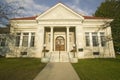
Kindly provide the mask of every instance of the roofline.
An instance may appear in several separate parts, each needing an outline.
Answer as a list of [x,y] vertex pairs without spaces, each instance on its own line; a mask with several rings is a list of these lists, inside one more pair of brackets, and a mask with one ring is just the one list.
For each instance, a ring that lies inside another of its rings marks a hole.
[[39,16],[33,16],[29,17],[25,17],[19,18],[13,18],[9,20],[34,20]]
[[[112,19],[100,17],[88,16],[83,16],[84,18],[84,20],[114,20]],[[39,16],[32,16],[34,17],[29,17],[17,18],[9,19],[12,20],[37,20],[35,19]]]
[[100,17],[92,16],[82,16],[86,19],[111,19],[109,18]]
[[42,13],[41,15],[36,18],[37,19],[41,16],[42,16],[51,10],[60,5],[61,5],[66,8],[66,9],[70,11],[83,18],[84,20],[84,17],[69,7],[65,5],[60,2],[55,5],[51,7],[47,10]]

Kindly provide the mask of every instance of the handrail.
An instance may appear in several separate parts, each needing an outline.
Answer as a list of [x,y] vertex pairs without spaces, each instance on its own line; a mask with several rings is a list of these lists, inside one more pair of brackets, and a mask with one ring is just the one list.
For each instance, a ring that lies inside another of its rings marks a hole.
[[52,52],[50,52],[50,56],[49,61],[49,63],[52,55]]

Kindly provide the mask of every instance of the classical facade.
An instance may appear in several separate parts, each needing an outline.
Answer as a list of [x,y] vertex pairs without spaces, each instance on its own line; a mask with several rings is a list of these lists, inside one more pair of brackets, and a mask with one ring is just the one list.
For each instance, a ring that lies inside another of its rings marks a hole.
[[[11,43],[11,48],[9,49],[15,52],[15,56],[19,57],[38,57],[42,58],[44,57],[48,57],[50,61],[69,61],[69,59],[76,58],[76,59],[85,58],[100,58],[104,57],[107,58],[111,58],[115,57],[113,42],[111,36],[111,29],[110,25],[109,25],[112,20],[112,19],[101,18],[99,17],[85,16],[74,11],[68,7],[62,4],[63,3],[59,3],[57,4],[41,14],[36,16],[30,17],[19,18],[15,18],[10,20],[11,26],[10,30],[11,34],[17,35],[16,36],[14,48]],[[14,57],[14,55],[10,55],[12,54],[8,52],[7,57]]]

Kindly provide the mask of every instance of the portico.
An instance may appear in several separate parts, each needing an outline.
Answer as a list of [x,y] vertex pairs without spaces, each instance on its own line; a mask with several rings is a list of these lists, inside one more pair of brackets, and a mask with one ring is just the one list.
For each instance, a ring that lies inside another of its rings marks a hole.
[[43,28],[45,29],[45,34],[44,39],[45,37],[44,42],[45,45],[46,43],[46,48],[51,50],[49,51],[51,52],[56,51],[60,51],[58,50],[62,51],[69,52],[72,47],[72,45],[76,43],[75,38],[75,27],[69,26],[53,26],[51,27],[47,27]]

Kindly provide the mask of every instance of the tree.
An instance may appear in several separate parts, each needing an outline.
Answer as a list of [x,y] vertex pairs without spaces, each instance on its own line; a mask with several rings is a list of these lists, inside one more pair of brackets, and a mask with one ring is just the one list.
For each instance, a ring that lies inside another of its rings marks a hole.
[[[9,27],[13,27],[9,24],[9,20],[12,18],[18,17],[21,16],[21,11],[24,10],[24,6],[23,8],[20,4],[20,2],[16,1],[6,2],[6,0],[1,0],[0,3],[0,29],[1,29],[0,32],[1,30],[0,35],[0,40],[2,40],[2,42],[0,42],[1,43],[4,43],[4,45],[2,45],[0,44],[0,55],[5,56],[6,53],[9,52],[10,52],[10,45],[9,47],[8,43],[12,45],[14,45],[15,39],[15,35],[13,34],[9,34],[9,32],[5,32],[6,30],[5,31],[2,29],[7,28],[9,29]],[[2,26],[4,28],[1,28]]]
[[120,14],[120,9],[119,11],[120,7],[120,0],[104,0],[106,1],[101,3],[101,4],[97,9],[94,15],[99,17],[103,17],[107,18],[105,17],[109,18],[113,18],[114,19],[120,17],[119,12]]
[[20,6],[20,2],[14,1],[10,2],[6,2],[6,0],[2,0],[1,2],[0,0],[0,27],[5,26],[9,24],[9,19],[14,17],[22,15],[20,13],[22,12],[20,11],[24,9],[24,7]]
[[120,51],[120,10],[119,11],[120,7],[120,0],[105,0],[105,1],[101,3],[101,4],[97,9],[94,15],[94,16],[101,17],[109,18],[114,19],[112,23],[110,24],[111,26],[112,33],[113,39],[115,50],[115,51],[119,51],[118,50]]

